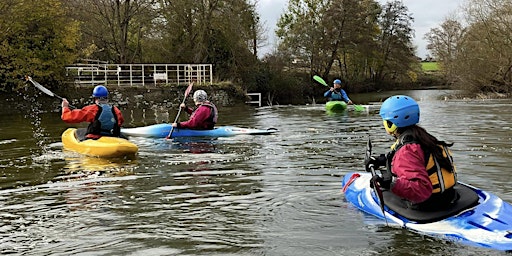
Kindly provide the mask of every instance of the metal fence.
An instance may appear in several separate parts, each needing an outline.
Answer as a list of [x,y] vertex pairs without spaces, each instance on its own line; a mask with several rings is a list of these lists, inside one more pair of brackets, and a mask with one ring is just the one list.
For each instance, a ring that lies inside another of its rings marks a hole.
[[102,84],[106,86],[110,85],[125,86],[155,86],[159,84],[187,84],[192,81],[198,84],[212,84],[213,80],[212,64],[113,64],[96,62],[92,63],[76,64],[66,67],[66,72],[67,76],[71,76],[75,84],[80,85],[93,84],[95,85]]

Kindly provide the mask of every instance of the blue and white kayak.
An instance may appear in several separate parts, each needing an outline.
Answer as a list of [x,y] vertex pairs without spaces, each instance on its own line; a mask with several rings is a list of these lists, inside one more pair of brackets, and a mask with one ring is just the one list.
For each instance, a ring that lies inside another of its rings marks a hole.
[[383,224],[387,223],[391,226],[409,229],[420,234],[478,247],[488,248],[505,251],[512,251],[512,206],[495,195],[463,183],[458,183],[455,188],[460,197],[452,207],[439,211],[418,211],[405,207],[404,202],[389,191],[383,191],[385,205],[384,214],[380,206],[378,197],[370,185],[371,173],[361,173],[353,172],[345,175],[342,184],[346,200],[360,210],[381,219]]
[[[274,128],[270,128],[265,130],[261,129],[255,129],[243,128],[231,126],[220,126],[210,130],[197,130],[178,128],[174,128],[172,135],[172,138],[177,137],[227,137],[239,135],[266,135],[274,133],[278,131],[278,130]],[[166,138],[169,134],[172,127],[171,124],[165,123],[163,124],[156,124],[142,127],[128,128],[122,128],[120,132],[126,136],[150,137],[157,138]]]

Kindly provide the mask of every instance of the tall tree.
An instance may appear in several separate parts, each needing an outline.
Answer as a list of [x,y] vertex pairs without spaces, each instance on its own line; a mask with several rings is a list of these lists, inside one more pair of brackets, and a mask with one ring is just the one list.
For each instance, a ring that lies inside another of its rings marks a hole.
[[120,63],[129,63],[140,62],[142,59],[142,43],[151,27],[155,14],[156,0],[69,0],[64,2],[74,11],[72,13],[76,19],[81,20],[81,29],[82,35],[81,46],[82,50],[81,55],[85,58],[93,58]]
[[[289,0],[287,9],[285,13],[281,15],[277,24],[276,34],[279,40],[278,50],[284,55],[289,57],[289,62],[294,62],[305,63],[310,69],[310,73],[320,73],[324,76],[328,74],[333,61],[331,57],[337,53],[336,43],[329,39],[330,33],[329,28],[322,24],[325,17],[330,6],[331,0]],[[333,24],[330,28],[334,28]]]
[[38,1],[20,0],[7,0],[0,3],[0,50],[0,89],[11,90],[20,85],[19,77],[26,75],[31,75],[35,77],[44,77],[46,82],[61,80],[64,74],[64,66],[75,59],[75,48],[78,36],[78,23],[68,17],[65,10],[59,0],[42,0]]
[[424,36],[428,43],[427,48],[441,66],[449,79],[452,80],[454,74],[452,73],[453,69],[453,65],[457,65],[456,60],[459,54],[459,50],[462,45],[466,30],[459,21],[453,18],[448,18],[437,28],[433,28]]
[[413,32],[412,26],[413,18],[408,12],[407,8],[402,1],[395,0],[384,4],[383,9],[379,21],[381,32],[378,38],[378,47],[377,52],[379,57],[376,60],[375,80],[397,80],[408,76],[408,71],[411,70],[413,63],[417,62],[412,44]]
[[454,67],[453,73],[458,74],[459,87],[461,87],[475,91],[494,92],[503,92],[508,93],[512,92],[512,2],[500,0],[488,0],[482,1],[472,0],[467,3],[465,10],[466,21],[468,25],[464,40],[459,49],[460,53],[455,61],[459,64]]
[[161,29],[157,35],[161,39],[161,43],[151,44],[152,50],[156,52],[160,49],[161,56],[175,63],[213,63],[220,79],[241,79],[247,71],[246,67],[253,67],[257,60],[257,50],[261,34],[261,24],[259,24],[259,16],[255,13],[255,5],[246,0],[232,0],[228,1],[222,0],[199,1],[187,0],[159,0],[161,13],[160,25]]

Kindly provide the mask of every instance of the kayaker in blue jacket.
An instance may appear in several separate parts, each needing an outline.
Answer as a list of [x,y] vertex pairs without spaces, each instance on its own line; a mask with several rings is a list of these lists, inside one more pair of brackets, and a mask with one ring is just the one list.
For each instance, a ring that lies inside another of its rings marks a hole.
[[342,83],[340,79],[336,79],[335,81],[334,79],[333,86],[329,90],[324,93],[324,97],[329,98],[330,101],[343,101],[348,104],[353,104],[353,103],[350,99],[347,94],[341,87],[342,87]]

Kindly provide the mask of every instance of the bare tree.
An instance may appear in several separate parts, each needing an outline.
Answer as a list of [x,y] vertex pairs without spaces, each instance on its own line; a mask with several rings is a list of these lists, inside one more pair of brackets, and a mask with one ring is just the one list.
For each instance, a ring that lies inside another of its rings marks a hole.
[[139,62],[142,58],[142,41],[148,32],[155,15],[156,0],[70,0],[65,2],[69,7],[74,17],[82,22],[81,30],[82,34],[82,57],[95,57],[99,59],[113,61],[119,63],[128,63]]

